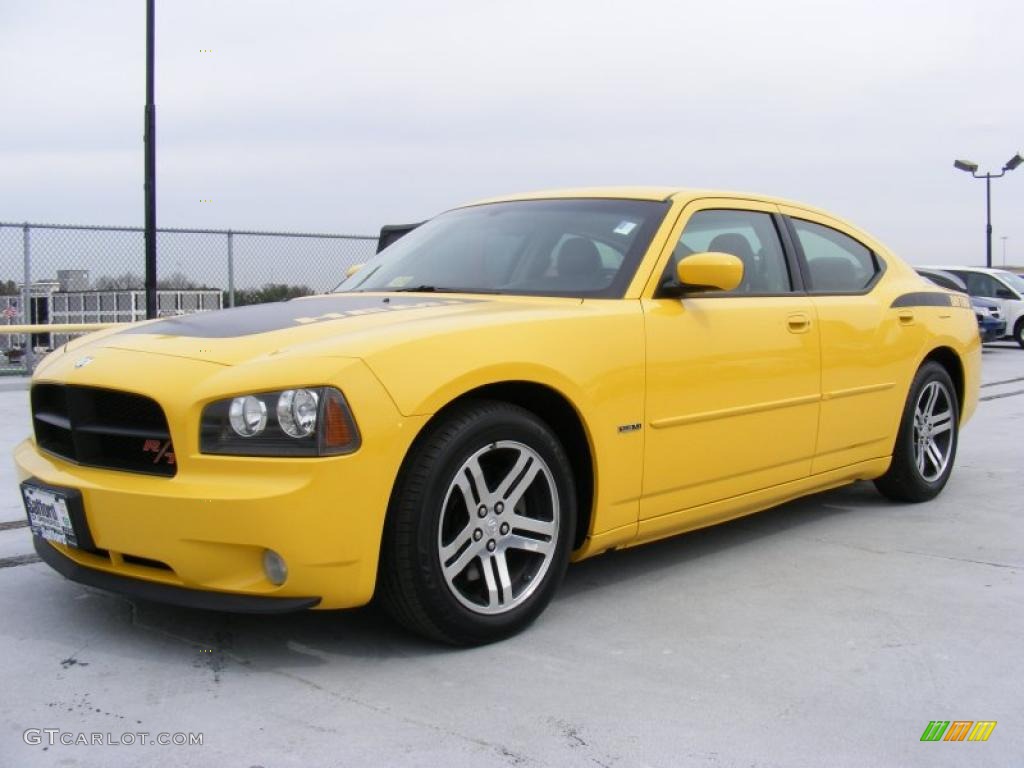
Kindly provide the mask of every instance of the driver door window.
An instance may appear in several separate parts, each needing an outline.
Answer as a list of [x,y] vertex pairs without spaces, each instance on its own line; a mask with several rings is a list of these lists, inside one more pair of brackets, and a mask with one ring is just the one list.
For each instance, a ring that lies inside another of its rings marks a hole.
[[706,292],[701,295],[783,294],[793,290],[786,259],[772,216],[767,213],[755,211],[713,209],[700,211],[692,215],[680,237],[662,280],[664,286],[676,286],[676,266],[681,259],[696,252],[715,251],[733,254],[743,263],[744,273],[740,286],[729,292]]

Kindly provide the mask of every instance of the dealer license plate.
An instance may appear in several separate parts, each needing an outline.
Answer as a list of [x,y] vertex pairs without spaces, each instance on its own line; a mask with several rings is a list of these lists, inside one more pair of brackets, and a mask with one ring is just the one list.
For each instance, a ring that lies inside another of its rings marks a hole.
[[76,548],[79,544],[69,510],[69,498],[58,491],[38,487],[26,483],[21,486],[24,503],[32,533],[51,541]]

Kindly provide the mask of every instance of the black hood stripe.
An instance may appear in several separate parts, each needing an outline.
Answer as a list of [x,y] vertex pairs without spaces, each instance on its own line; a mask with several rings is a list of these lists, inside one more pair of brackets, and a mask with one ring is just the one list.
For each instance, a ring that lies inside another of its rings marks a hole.
[[421,308],[477,303],[471,299],[429,298],[418,296],[397,296],[359,295],[350,293],[247,306],[230,309],[184,315],[126,329],[121,333],[204,338],[230,338],[265,333],[317,323],[374,314]]

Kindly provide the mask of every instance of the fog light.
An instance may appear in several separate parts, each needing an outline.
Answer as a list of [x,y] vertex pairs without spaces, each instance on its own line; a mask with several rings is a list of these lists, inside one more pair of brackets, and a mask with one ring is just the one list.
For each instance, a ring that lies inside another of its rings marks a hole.
[[283,558],[277,553],[272,550],[266,549],[263,555],[263,565],[266,576],[269,581],[276,586],[282,585],[285,581],[287,577],[287,567]]

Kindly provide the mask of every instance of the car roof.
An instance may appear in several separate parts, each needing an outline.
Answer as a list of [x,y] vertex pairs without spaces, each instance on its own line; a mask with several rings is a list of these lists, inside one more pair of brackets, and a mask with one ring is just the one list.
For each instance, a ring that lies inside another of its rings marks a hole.
[[[934,283],[936,279],[945,280],[954,284],[959,292],[966,292],[967,288],[965,282],[956,274],[937,268],[914,265],[913,268],[918,274],[925,277]],[[940,287],[947,287],[940,285]]]
[[966,271],[983,273],[988,274],[995,274],[1010,271],[1005,269],[970,266],[954,265],[915,265],[915,268],[943,271],[949,272],[954,270],[959,271]]
[[817,213],[834,219],[842,220],[824,210],[799,202],[762,194],[722,190],[663,186],[603,186],[546,190],[503,195],[476,201],[463,207],[501,202],[533,200],[580,198],[609,199],[625,199],[659,201],[674,199],[724,198],[790,206]]

